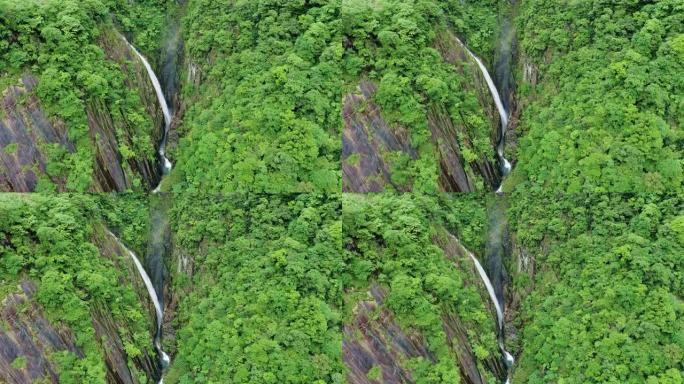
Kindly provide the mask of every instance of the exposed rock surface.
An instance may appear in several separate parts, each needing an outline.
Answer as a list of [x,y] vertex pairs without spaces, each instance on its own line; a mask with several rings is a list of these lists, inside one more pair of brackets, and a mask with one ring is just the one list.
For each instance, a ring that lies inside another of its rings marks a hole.
[[[466,383],[484,383],[483,373],[478,370],[475,357],[468,340],[467,329],[460,320],[458,314],[448,313],[443,316],[446,332],[455,353],[458,357],[462,377]],[[496,318],[496,311],[483,283],[473,263],[468,256],[467,251],[456,237],[450,233],[446,232],[434,238],[434,243],[443,249],[446,257],[453,261],[457,269],[467,271],[470,278],[465,280],[465,284],[477,286],[483,301],[494,319]],[[492,373],[501,379],[506,378],[506,368],[498,356],[492,356],[485,361],[486,370]]]
[[[386,294],[384,289],[374,284],[369,289],[370,298],[356,304],[352,321],[344,327],[343,358],[349,370],[347,381],[354,384],[387,383],[414,383],[411,372],[406,363],[409,358],[422,357],[434,362],[434,357],[430,352],[425,339],[419,332],[403,330],[395,321],[392,312],[384,306]],[[458,313],[447,311],[442,314],[444,331],[454,355],[454,363],[458,365],[461,376],[461,383],[470,384],[483,384],[488,382],[487,377],[495,376],[502,380],[506,375],[506,370],[498,355],[491,356],[479,364],[472,348],[468,331],[469,325],[460,318]],[[477,287],[485,304],[495,317],[495,311],[487,292],[466,250],[453,235],[445,232],[433,240],[435,244],[444,250],[446,257],[454,263],[454,267],[465,272],[465,284]],[[369,371],[375,367],[380,367],[380,377],[376,379],[369,378]]]
[[[2,301],[0,311],[0,382],[11,384],[20,384],[31,383],[41,379],[46,379],[52,383],[58,383],[59,376],[56,366],[47,358],[50,353],[60,351],[69,351],[81,357],[81,353],[75,345],[73,333],[67,328],[52,324],[47,320],[41,307],[33,300],[36,290],[35,284],[29,281],[23,281],[20,285],[18,292],[8,294]],[[24,359],[26,364],[16,364],[15,360]]]
[[[390,311],[383,307],[384,298],[386,294],[378,285],[373,285],[370,289],[370,293],[373,299],[359,302],[355,310],[356,314],[351,324],[344,326],[343,357],[349,371],[347,378],[349,384],[366,383],[384,383],[389,384],[414,382],[408,369],[404,364],[407,359],[421,357],[434,361],[434,357],[430,354],[423,336],[415,333],[407,334],[396,324]],[[368,376],[368,372],[375,366],[380,367],[381,371],[380,380],[371,380]]]
[[[21,384],[36,382],[40,380],[51,383],[59,383],[59,370],[52,361],[51,356],[53,352],[68,351],[82,357],[82,353],[76,345],[74,333],[62,323],[49,321],[42,307],[33,299],[38,287],[31,280],[23,280],[16,293],[10,293],[3,298],[0,307],[0,383]],[[107,383],[136,384],[141,383],[129,366],[129,358],[125,350],[123,339],[132,337],[130,327],[124,322],[116,321],[106,303],[100,303],[91,308],[92,324],[101,347],[107,371]],[[100,250],[101,255],[112,260],[118,268],[126,271],[120,283],[134,287],[142,302],[146,303],[150,317],[150,324],[154,324],[154,312],[145,288],[134,266],[123,249],[112,239],[103,235],[94,235],[93,242]],[[158,377],[157,361],[154,352],[150,350],[131,360],[137,371],[143,373],[148,377]],[[18,359],[25,360],[25,364],[11,364]]]
[[[45,146],[56,144],[69,152],[75,152],[74,143],[70,142],[64,122],[54,118],[48,118],[34,92],[38,79],[27,73],[22,76],[19,83],[2,90],[2,103],[0,113],[0,191],[15,192],[31,192],[35,190],[40,175],[47,175],[48,153]],[[142,156],[131,158],[125,163],[119,151],[119,139],[130,145],[133,127],[131,122],[117,110],[100,101],[91,100],[85,103],[90,137],[95,149],[95,160],[91,192],[123,191],[132,187],[132,173],[140,176],[145,188],[150,189],[157,185],[160,175],[156,158],[150,159]],[[137,91],[148,115],[152,116],[154,126],[149,128],[151,141],[155,146],[159,141],[163,132],[163,117],[154,90],[143,66],[121,39],[110,31],[103,34],[100,43],[109,59],[119,63],[124,75],[126,86]],[[55,177],[49,177],[60,192],[66,190],[66,180]],[[122,137],[116,137],[118,131]]]
[[[491,124],[490,137],[492,152],[499,141],[501,131],[500,124],[500,118],[494,101],[489,90],[485,79],[473,58],[468,54],[467,49],[451,32],[442,32],[436,40],[436,47],[446,61],[454,66],[467,80],[463,82],[463,87],[468,91],[473,91],[486,114],[486,118]],[[463,134],[466,138],[469,131],[466,120],[456,121],[447,118],[435,119],[435,112],[431,111],[429,119],[434,136],[435,131],[442,132],[445,138],[454,137],[456,132]],[[458,175],[468,172],[467,167],[461,164],[457,145],[453,139],[447,142],[453,147],[448,150],[440,150],[442,157],[447,160],[442,162],[443,174],[452,175]],[[501,177],[495,162],[490,159],[483,158],[470,165],[473,173],[481,175],[487,184],[494,189],[499,185]],[[462,189],[444,189],[448,191],[466,191]],[[463,185],[462,180],[456,187]],[[442,123],[435,125],[435,121]],[[452,179],[460,181],[457,177]]]
[[[11,86],[3,91],[0,115],[0,191],[28,192],[34,190],[38,181],[38,175],[45,173],[47,159],[44,146],[50,144],[57,144],[70,152],[74,152],[74,147],[67,137],[67,129],[61,121],[50,122],[41,108],[38,99],[31,94],[37,84],[35,78],[29,75],[22,76],[20,85]],[[57,185],[59,191],[64,191],[65,180],[51,177],[51,181]]]
[[[403,127],[389,124],[383,119],[381,110],[372,100],[377,88],[374,84],[363,80],[359,85],[358,92],[347,95],[344,100],[343,111],[344,124],[342,161],[343,175],[343,191],[348,192],[377,192],[385,190],[388,186],[397,191],[403,192],[412,190],[411,185],[399,184],[392,180],[393,171],[389,155],[394,152],[400,152],[415,161],[419,156],[418,152],[411,144],[409,131]],[[427,118],[432,140],[439,160],[439,187],[444,192],[471,192],[476,190],[475,182],[478,174],[491,189],[495,189],[500,183],[500,174],[493,158],[485,157],[468,164],[464,159],[459,142],[472,144],[471,128],[465,118],[453,119],[442,105],[430,105],[428,111]],[[474,93],[486,114],[487,120],[491,122],[490,139],[493,154],[500,137],[500,118],[484,77],[478,69],[477,64],[470,56],[459,40],[449,33],[441,33],[436,41],[436,47],[446,61],[454,66],[466,80],[464,84],[465,91]]]
[[400,185],[392,181],[391,166],[386,157],[389,152],[400,151],[415,160],[418,155],[416,150],[411,147],[409,132],[401,127],[392,127],[382,118],[380,108],[371,100],[377,89],[375,85],[367,81],[362,81],[359,87],[359,94],[350,94],[345,97],[343,108],[343,114],[345,125],[343,135],[342,163],[343,171],[343,192],[379,192],[384,190],[386,185],[392,186],[395,190],[403,192],[410,190],[410,186]]
[[[93,324],[100,342],[104,347],[108,378],[108,382],[117,383],[138,383],[137,379],[132,376],[126,362],[126,355],[121,338],[130,328],[126,324],[118,323],[114,320],[104,304],[93,311]],[[132,287],[147,310],[150,325],[149,334],[154,335],[156,328],[156,311],[138,271],[127,253],[111,236],[97,233],[93,238],[93,242],[97,245],[102,256],[112,260],[117,268],[124,271],[120,284]],[[132,360],[139,371],[145,372],[147,377],[159,377],[160,373],[155,351],[144,351],[142,355]],[[130,377],[131,381],[125,379]]]

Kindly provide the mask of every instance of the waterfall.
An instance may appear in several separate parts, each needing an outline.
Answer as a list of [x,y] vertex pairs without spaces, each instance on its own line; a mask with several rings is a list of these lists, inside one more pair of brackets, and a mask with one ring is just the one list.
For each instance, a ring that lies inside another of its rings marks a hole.
[[[172,119],[171,113],[159,81],[146,58],[121,34],[122,38],[133,52],[135,53],[142,62],[146,70],[155,90],[159,103],[162,109],[165,124],[163,136],[158,148],[158,153],[162,162],[162,171],[164,175],[169,173],[172,167],[172,163],[166,156],[166,145],[169,131]],[[154,192],[159,192],[159,185],[155,188]]]
[[[146,287],[151,300],[154,305],[156,313],[157,323],[156,334],[154,340],[154,345],[160,356],[163,368],[170,363],[170,358],[162,349],[160,337],[163,318],[163,311],[156,292],[151,280],[136,255],[122,243],[120,239],[114,235],[111,231],[107,230],[107,232],[117,243],[117,244],[127,252],[133,261]],[[163,384],[163,379],[160,379],[159,384]]]
[[[468,47],[459,40],[471,58],[474,59],[484,77],[499,114],[501,123],[500,128],[500,138],[496,150],[501,165],[502,177],[507,176],[511,170],[511,165],[504,155],[505,135],[509,121],[509,115],[506,109],[496,86],[487,69],[479,57],[472,53]],[[503,299],[500,303],[490,279],[480,263],[474,255],[466,249],[466,251],[475,264],[477,270],[488,291],[490,298],[494,304],[497,315],[497,319],[499,334],[499,347],[502,353],[506,366],[507,372],[514,363],[514,357],[505,349],[504,340],[504,322],[502,305]],[[496,190],[497,195],[502,193],[502,182]],[[510,384],[510,378],[508,376],[504,384]]]
[[[142,62],[146,70],[154,88],[163,113],[164,121],[164,132],[158,148],[158,153],[161,161],[162,175],[168,175],[173,165],[166,155],[166,146],[169,132],[172,121],[172,114],[158,78],[145,57],[121,34],[123,40]],[[154,345],[159,354],[162,370],[170,364],[170,358],[162,349],[161,344],[163,313],[160,301],[162,296],[158,295],[150,278],[134,253],[127,249],[117,238],[116,241],[129,253],[142,277],[154,304],[157,315],[157,329],[154,339]],[[162,265],[163,249],[163,233],[168,224],[164,219],[165,213],[154,210],[155,214],[151,223],[153,227],[152,232],[151,250],[148,260],[152,265],[152,270],[158,272]],[[175,81],[175,73],[170,78],[169,75],[176,64],[167,60],[173,56],[169,52],[175,53],[175,47],[180,43],[177,28],[174,23],[173,32],[173,42],[169,42],[164,63],[164,74],[167,80],[166,84],[168,87],[170,81]],[[163,280],[158,274],[153,274],[161,294],[163,290]],[[176,91],[175,83],[166,90],[172,94]],[[161,180],[153,192],[158,193],[161,187]],[[163,378],[157,383],[163,384]]]
[[[487,274],[479,261],[472,252],[463,246],[457,238],[454,239],[462,249],[466,252],[473,262],[485,286],[496,311],[499,336],[498,344],[504,358],[507,370],[514,364],[515,359],[505,348],[503,337],[504,331],[504,323],[503,310],[495,292],[495,290]],[[507,376],[505,384],[510,384],[510,380]]]
[[[509,115],[505,108],[499,93],[494,82],[485,66],[482,62],[480,58],[473,54],[468,47],[457,39],[465,49],[470,56],[474,59],[485,79],[499,114],[501,123],[500,128],[500,138],[496,148],[497,154],[502,165],[502,172],[503,176],[508,175],[511,170],[511,164],[504,156],[505,135],[508,125],[509,119]],[[496,192],[501,194],[501,183]]]

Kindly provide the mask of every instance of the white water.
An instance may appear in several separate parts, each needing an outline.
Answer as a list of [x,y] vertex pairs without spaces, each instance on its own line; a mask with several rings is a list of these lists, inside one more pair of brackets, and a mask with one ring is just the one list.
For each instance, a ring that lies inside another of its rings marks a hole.
[[[163,318],[163,312],[158,297],[151,280],[140,262],[136,255],[121,242],[119,238],[114,235],[111,231],[107,230],[107,232],[117,243],[117,244],[127,252],[133,261],[147,289],[149,295],[154,305],[157,319],[157,335],[160,334]],[[170,362],[170,358],[162,349],[159,337],[155,337],[154,345],[161,357],[163,366],[167,366]],[[158,382],[159,384],[163,384],[163,379]]]
[[[164,130],[164,135],[159,146],[158,151],[159,154],[162,159],[162,169],[164,174],[167,174],[172,168],[172,163],[165,155],[165,150],[168,134],[171,124],[172,118],[171,113],[165,98],[159,81],[151,66],[145,57],[131,44],[127,40],[122,34],[122,38],[130,48],[138,57],[142,62],[154,87],[157,97],[163,113],[165,125]],[[159,189],[159,185],[153,192],[156,193]]]
[[471,252],[466,250],[469,256],[473,261],[480,276],[485,285],[488,292],[491,300],[495,307],[496,312],[497,316],[497,323],[500,330],[503,326],[503,312],[499,302],[497,298],[492,284],[486,273],[481,265],[479,261]]
[[[154,89],[164,117],[164,131],[163,136],[158,148],[158,152],[162,161],[162,174],[167,175],[171,170],[173,165],[171,161],[167,158],[165,149],[172,120],[172,116],[161,86],[160,82],[148,61],[133,45],[132,46],[122,34],[121,37],[128,46],[137,56],[141,61],[146,69],[149,78],[152,83]],[[133,259],[146,285],[155,306],[157,314],[157,331],[154,340],[154,345],[160,355],[162,368],[166,368],[170,363],[170,357],[162,350],[161,343],[161,330],[163,318],[163,313],[154,288],[149,277],[135,255],[129,250],[117,239],[120,245],[125,248]],[[152,193],[159,193],[161,186],[161,179],[159,183],[154,189]],[[161,378],[158,384],[163,384],[163,378]]]
[[[502,172],[503,176],[508,175],[511,170],[511,164],[504,156],[504,140],[509,121],[509,115],[504,106],[497,89],[488,71],[480,59],[469,50],[466,45],[461,42],[461,45],[465,48],[468,53],[476,62],[485,79],[500,116],[501,126],[500,139],[496,149],[502,166]],[[501,184],[496,191],[497,194],[501,193]]]
[[[502,168],[502,173],[503,177],[507,176],[511,170],[511,164],[504,156],[504,149],[505,135],[509,121],[509,115],[504,106],[499,93],[489,73],[481,60],[468,49],[466,45],[461,42],[461,44],[476,62],[485,79],[500,116],[501,126],[500,139],[496,149]],[[508,372],[515,361],[513,356],[505,349],[504,341],[504,324],[503,311],[490,280],[483,268],[475,256],[470,252],[466,250],[469,255],[474,262],[479,274],[485,285],[496,310],[499,329],[499,347],[503,354]],[[501,182],[495,193],[502,194],[502,186],[503,182]],[[505,384],[510,384],[510,377],[506,377]]]
[[[504,357],[507,368],[508,370],[514,364],[515,360],[513,356],[506,350],[503,340],[504,322],[503,311],[495,292],[492,283],[478,259],[466,248],[456,239],[459,244],[472,260],[487,290],[496,312],[497,316],[497,322],[500,335],[499,340],[499,347]],[[510,378],[508,376],[504,384],[510,384]]]

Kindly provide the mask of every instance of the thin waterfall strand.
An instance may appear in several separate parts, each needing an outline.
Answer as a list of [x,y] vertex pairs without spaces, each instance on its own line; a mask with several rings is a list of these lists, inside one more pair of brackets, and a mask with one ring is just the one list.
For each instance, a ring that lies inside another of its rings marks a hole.
[[[503,311],[495,292],[494,288],[489,278],[481,264],[474,254],[464,247],[457,238],[454,238],[464,252],[467,253],[473,262],[487,290],[496,312],[497,316],[497,322],[499,333],[499,340],[498,344],[505,361],[508,370],[514,364],[515,360],[513,356],[506,350],[503,340],[504,322]],[[504,384],[510,384],[510,378],[508,376]]]
[[[159,336],[161,329],[163,318],[163,312],[156,292],[149,276],[135,254],[123,244],[119,238],[114,235],[111,231],[107,230],[107,232],[117,243],[117,244],[127,252],[133,261],[146,287],[151,300],[155,308],[157,320],[157,330],[154,342],[154,346],[160,355],[163,365],[168,365],[170,362],[170,358],[162,349]],[[163,380],[160,380],[159,384],[163,384]]]
[[[155,90],[159,103],[162,109],[165,124],[163,137],[159,146],[158,152],[162,160],[162,169],[164,174],[168,174],[172,168],[173,165],[170,160],[166,157],[166,153],[165,149],[168,135],[172,119],[171,113],[165,98],[159,81],[151,66],[145,57],[131,44],[127,40],[122,34],[122,38],[133,52],[135,53],[142,62],[146,70]],[[155,190],[155,192],[159,190],[159,185]]]
[[[472,53],[466,45],[459,41],[470,56],[474,59],[483,75],[488,86],[489,91],[493,98],[499,114],[501,123],[500,132],[500,138],[496,150],[501,163],[503,176],[508,175],[511,169],[511,164],[504,156],[504,139],[509,120],[509,116],[504,106],[498,91],[491,76],[479,57]],[[497,190],[497,194],[501,192],[501,184]]]

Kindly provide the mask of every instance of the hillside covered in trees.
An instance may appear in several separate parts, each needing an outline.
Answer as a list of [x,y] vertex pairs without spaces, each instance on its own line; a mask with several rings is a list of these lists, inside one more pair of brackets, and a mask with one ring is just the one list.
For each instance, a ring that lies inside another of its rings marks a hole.
[[0,383],[103,383],[480,384],[613,383],[684,384],[684,6],[680,0],[21,0],[0,0]]

